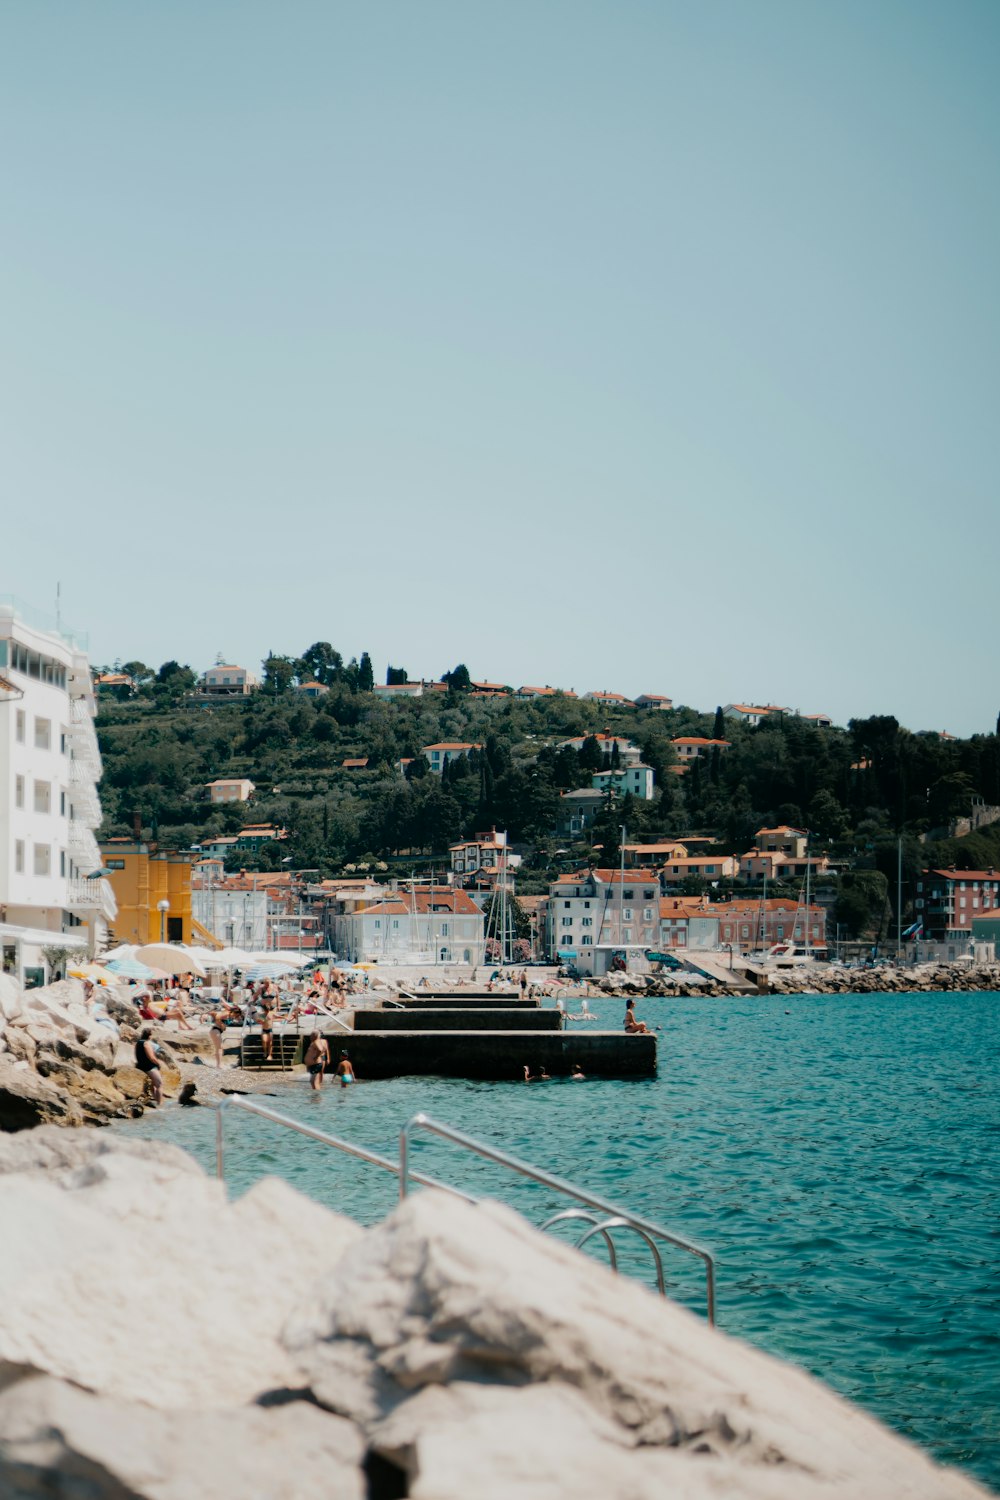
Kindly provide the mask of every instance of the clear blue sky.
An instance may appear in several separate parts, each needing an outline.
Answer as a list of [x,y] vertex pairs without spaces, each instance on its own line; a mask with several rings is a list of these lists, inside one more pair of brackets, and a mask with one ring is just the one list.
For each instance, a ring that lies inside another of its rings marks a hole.
[[64,617],[90,631],[93,658],[257,663],[269,648],[296,653],[317,639],[434,677],[463,659],[475,677],[671,695],[676,702],[774,701],[837,718],[892,711],[913,728],[991,730],[1000,702],[997,593],[1000,352],[1000,6],[993,0],[710,0],[354,1],[20,1],[0,16],[0,271],[2,590],[49,608],[61,579]]

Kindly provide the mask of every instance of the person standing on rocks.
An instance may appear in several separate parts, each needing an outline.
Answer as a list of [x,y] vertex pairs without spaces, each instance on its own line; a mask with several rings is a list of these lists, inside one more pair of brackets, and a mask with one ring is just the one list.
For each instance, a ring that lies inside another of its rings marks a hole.
[[223,1053],[223,1043],[226,1032],[226,1013],[222,1009],[213,1014],[210,1035],[215,1057],[215,1066],[220,1069],[224,1066]]
[[330,1060],[329,1044],[317,1029],[312,1033],[306,1054],[305,1061],[310,1077],[310,1086],[313,1091],[321,1090],[325,1070]]
[[139,1040],[135,1044],[136,1067],[144,1074],[147,1086],[152,1089],[154,1105],[158,1107],[163,1103],[163,1082],[155,1045],[152,1040],[152,1029],[147,1026],[142,1029]]

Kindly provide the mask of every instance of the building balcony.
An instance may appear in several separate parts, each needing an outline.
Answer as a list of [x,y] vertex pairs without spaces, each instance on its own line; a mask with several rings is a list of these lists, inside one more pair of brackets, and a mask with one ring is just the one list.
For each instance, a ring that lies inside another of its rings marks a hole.
[[97,911],[109,922],[113,921],[117,913],[117,903],[110,883],[104,878],[76,878],[67,881],[67,890],[66,905],[70,911]]

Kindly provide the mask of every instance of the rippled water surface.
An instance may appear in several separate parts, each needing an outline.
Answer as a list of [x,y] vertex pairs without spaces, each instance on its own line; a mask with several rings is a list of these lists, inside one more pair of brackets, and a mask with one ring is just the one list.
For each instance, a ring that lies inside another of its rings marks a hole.
[[[658,1077],[653,1080],[488,1084],[421,1078],[369,1083],[310,1097],[305,1084],[277,1085],[274,1107],[395,1157],[399,1125],[420,1109],[704,1242],[716,1254],[720,1325],[808,1368],[946,1461],[964,1465],[1000,1489],[1000,1191],[997,1184],[999,996],[978,994],[649,1000],[638,1010],[661,1029]],[[370,1223],[394,1202],[395,1180],[268,1123],[232,1111],[227,1118],[227,1178],[235,1192],[274,1172],[323,1202]],[[538,1220],[554,1201],[541,1189],[430,1139],[417,1147],[418,1165],[473,1191],[495,1193]],[[123,1128],[187,1146],[211,1171],[214,1161],[214,1115],[171,1108]],[[676,1293],[693,1306],[704,1306],[698,1264],[675,1253],[666,1264]],[[650,1279],[641,1249],[621,1242],[624,1267]],[[591,1007],[609,1024],[620,1025],[621,1003],[597,1000]]]

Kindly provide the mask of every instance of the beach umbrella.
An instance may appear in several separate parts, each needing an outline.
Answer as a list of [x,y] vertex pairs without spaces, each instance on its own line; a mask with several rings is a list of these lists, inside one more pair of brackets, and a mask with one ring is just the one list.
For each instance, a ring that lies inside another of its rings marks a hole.
[[101,962],[106,963],[109,961],[134,957],[136,946],[135,944],[120,944],[104,953]]
[[68,974],[72,977],[89,980],[100,983],[111,983],[115,981],[116,975],[100,964],[90,962],[67,970]]
[[244,972],[243,978],[252,982],[279,978],[283,975],[293,971],[287,968],[283,970],[280,966],[270,965],[255,965]]
[[133,958],[123,957],[124,958],[110,960],[105,967],[116,976],[122,978],[149,980],[159,977],[158,972]]
[[214,955],[214,962],[221,968],[234,968],[243,969],[248,967],[255,962],[255,957],[248,951],[238,947],[230,946],[222,949]]
[[182,945],[154,943],[137,948],[133,957],[139,962],[161,970],[168,975],[191,973],[204,977],[205,969],[190,949]]
[[285,952],[268,951],[264,952],[255,952],[250,955],[255,964],[278,966],[288,969],[295,969],[313,961],[309,955],[303,955],[293,952]]

